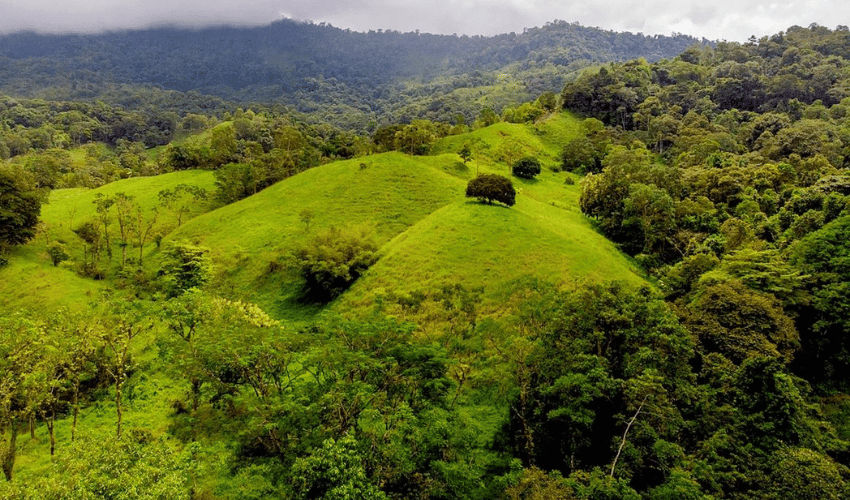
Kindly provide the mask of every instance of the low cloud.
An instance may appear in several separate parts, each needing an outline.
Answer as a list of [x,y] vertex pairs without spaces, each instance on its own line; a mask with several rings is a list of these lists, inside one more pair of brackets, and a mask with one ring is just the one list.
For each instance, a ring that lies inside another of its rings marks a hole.
[[140,28],[157,25],[174,25],[196,27],[225,24],[247,26],[264,25],[284,17],[330,23],[335,26],[359,31],[390,29],[407,32],[418,30],[429,33],[483,35],[517,32],[558,19],[618,31],[642,32],[646,35],[680,33],[712,39],[744,41],[751,35],[758,37],[774,34],[794,25],[807,26],[814,22],[834,29],[835,20],[850,19],[850,5],[823,0],[798,0],[792,3],[755,0],[716,0],[710,3],[672,0],[609,0],[605,2],[567,2],[552,0],[265,0],[246,3],[217,0],[209,0],[201,3],[196,0],[88,0],[84,3],[53,0],[30,0],[13,4],[7,0],[0,2],[0,32],[5,33],[24,30],[47,32],[88,32]]

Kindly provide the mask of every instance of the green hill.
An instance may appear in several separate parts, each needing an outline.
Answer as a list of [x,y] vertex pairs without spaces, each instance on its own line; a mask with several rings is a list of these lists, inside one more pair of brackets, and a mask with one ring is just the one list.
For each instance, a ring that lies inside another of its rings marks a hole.
[[[38,237],[26,245],[14,249],[8,266],[0,270],[0,310],[53,310],[59,307],[79,308],[96,298],[98,291],[114,284],[110,281],[98,281],[78,276],[74,267],[83,257],[83,241],[71,231],[84,222],[94,220],[96,213],[94,201],[98,195],[113,197],[117,192],[133,196],[146,213],[159,203],[158,193],[164,189],[172,189],[179,184],[193,184],[212,192],[214,186],[212,173],[203,171],[183,171],[152,177],[125,179],[94,189],[67,189],[52,191],[48,204],[43,205],[41,215],[43,229]],[[107,278],[114,277],[119,266],[120,252],[116,237],[118,230],[114,221],[109,226],[114,238],[113,258],[103,257],[101,266],[105,269]],[[64,243],[71,259],[59,266],[53,266],[45,251],[48,241]],[[153,233],[167,232],[176,226],[175,215],[166,210],[160,210]],[[184,219],[209,209],[210,203],[199,203]],[[155,245],[151,243],[144,250],[146,256],[155,253]],[[128,252],[135,254],[138,250],[128,248]]]
[[[300,277],[285,270],[287,257],[314,233],[328,228],[363,227],[373,230],[381,248],[379,261],[332,309],[349,313],[360,307],[370,307],[377,297],[390,291],[409,291],[460,282],[494,292],[510,280],[531,275],[556,282],[611,279],[641,281],[632,264],[609,242],[597,233],[577,208],[579,187],[563,183],[567,174],[547,169],[535,180],[513,179],[520,195],[513,209],[482,205],[464,198],[466,182],[480,172],[508,174],[503,156],[505,143],[512,146],[516,155],[532,154],[541,158],[547,167],[555,165],[558,148],[578,131],[577,120],[569,115],[556,115],[534,126],[501,123],[472,133],[445,138],[435,146],[436,155],[423,157],[386,153],[325,165],[301,173],[248,198],[197,217],[168,236],[163,242],[185,240],[209,248],[217,273],[212,285],[220,294],[253,302],[280,318],[292,321],[308,321],[323,308],[298,302]],[[476,159],[465,166],[455,153],[464,144],[472,144]],[[283,263],[284,270],[279,271],[273,263]]]
[[[210,201],[195,205],[183,225],[177,228],[176,215],[160,206],[152,235],[162,235],[162,245],[184,240],[208,248],[215,268],[211,287],[217,294],[256,303],[280,319],[306,322],[325,308],[299,302],[300,278],[288,265],[291,253],[319,230],[359,227],[373,232],[380,247],[380,261],[332,308],[345,312],[370,305],[388,291],[407,292],[454,283],[485,287],[485,296],[515,278],[534,276],[555,282],[610,279],[640,281],[632,264],[598,233],[577,209],[579,186],[563,184],[567,174],[553,171],[560,146],[578,131],[578,120],[564,113],[530,125],[501,123],[466,134],[446,137],[435,144],[433,156],[410,156],[394,152],[373,155],[312,168],[241,201],[213,210]],[[112,257],[102,256],[97,266],[105,272],[105,282],[82,278],[75,273],[83,256],[83,241],[71,231],[87,221],[96,221],[95,198],[125,193],[133,197],[146,214],[159,203],[158,192],[191,183],[212,192],[214,188],[212,172],[184,171],[154,177],[126,179],[93,190],[73,189],[55,191],[41,213],[45,225],[41,237],[15,251],[10,266],[1,271],[6,292],[0,300],[0,306],[10,310],[36,308],[79,307],[92,299],[101,288],[120,286],[120,254],[117,222],[111,221]],[[506,160],[530,154],[542,159],[545,171],[534,180],[513,179],[518,191],[517,203],[512,209],[482,205],[464,198],[465,183],[478,173],[508,174]],[[49,240],[61,242],[68,248],[70,260],[54,268],[44,249]],[[157,270],[159,251],[151,236],[141,254],[149,277]],[[474,160],[464,165],[455,153],[465,144],[471,145]],[[138,249],[130,246],[126,253],[137,257]]]
[[391,292],[400,293],[438,289],[442,286],[460,283],[467,287],[484,287],[486,294],[495,295],[509,282],[525,276],[534,276],[555,282],[615,279],[637,282],[642,281],[627,259],[617,252],[614,246],[596,233],[578,214],[542,204],[522,195],[512,209],[496,205],[487,205],[472,201],[457,201],[432,214],[388,243],[382,250],[382,257],[352,289],[344,298],[343,303],[364,305],[383,293]]

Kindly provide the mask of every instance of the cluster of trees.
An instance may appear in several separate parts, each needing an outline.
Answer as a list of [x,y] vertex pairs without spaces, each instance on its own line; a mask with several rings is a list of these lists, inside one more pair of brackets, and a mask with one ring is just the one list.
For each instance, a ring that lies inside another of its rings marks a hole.
[[42,151],[52,149],[63,149],[93,142],[101,142],[115,146],[121,141],[137,142],[149,147],[166,144],[172,139],[181,119],[175,112],[146,106],[144,108],[127,110],[123,106],[108,105],[102,102],[61,101],[38,99],[18,99],[2,96],[0,102],[0,158],[23,155],[31,151]]
[[[712,318],[745,331],[755,320],[746,313],[759,306],[704,298],[702,313],[684,319],[651,290],[609,283],[562,291],[541,282],[519,292],[524,296],[503,311],[513,318],[497,336],[485,320],[476,328],[474,294],[460,285],[435,295],[448,313],[457,308],[469,327],[448,346],[416,340],[413,326],[375,313],[361,322],[331,317],[298,330],[282,325],[252,304],[220,298],[199,290],[190,278],[170,294],[128,304],[115,300],[95,317],[3,318],[2,418],[5,440],[4,468],[8,481],[0,486],[0,493],[51,499],[97,486],[102,494],[135,485],[175,499],[238,492],[238,498],[515,498],[780,498],[804,494],[804,498],[844,498],[848,493],[846,458],[850,447],[812,402],[810,385],[787,369],[786,358],[796,347],[793,335],[774,340],[777,350],[760,349],[753,341],[721,347],[704,323]],[[18,433],[44,425],[51,436],[56,419],[74,416],[98,397],[109,397],[116,424],[114,436],[91,436],[77,429],[73,443],[56,447],[56,470],[23,483],[13,479]],[[161,366],[184,391],[173,402],[168,442],[122,426],[122,409],[147,368],[133,358],[142,343],[157,344]],[[218,462],[204,446],[221,441],[234,449],[217,491],[201,488],[204,468]],[[458,361],[457,354],[483,348],[488,355],[468,364]],[[196,262],[198,253],[189,246],[173,253],[175,261]],[[482,424],[498,429],[482,440]],[[119,463],[123,466],[109,479],[102,474]],[[203,276],[203,272],[176,272],[174,276]],[[416,307],[429,298],[422,296],[405,307]]]
[[35,236],[41,210],[41,205],[45,200],[44,191],[34,186],[34,180],[25,171],[0,168],[0,267],[6,263],[5,254],[13,246],[25,243]]
[[[590,116],[583,123],[584,135],[564,146],[562,168],[585,174],[580,201],[583,212],[596,219],[602,231],[656,275],[667,295],[713,348],[738,361],[755,353],[778,355],[798,375],[810,381],[824,394],[849,387],[841,372],[848,364],[842,306],[847,298],[840,283],[848,278],[841,260],[846,244],[840,240],[850,217],[850,175],[850,124],[847,120],[850,35],[845,27],[833,31],[813,24],[747,43],[691,48],[675,59],[651,64],[641,60],[610,66],[586,74],[563,89],[564,106]],[[749,317],[747,329],[734,325]]]

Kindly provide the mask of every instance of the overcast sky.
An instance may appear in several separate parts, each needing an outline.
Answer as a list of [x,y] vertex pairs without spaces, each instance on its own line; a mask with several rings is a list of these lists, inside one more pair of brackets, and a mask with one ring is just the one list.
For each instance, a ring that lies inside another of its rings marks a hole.
[[29,29],[44,32],[93,32],[168,24],[187,26],[204,26],[212,24],[263,25],[284,17],[330,23],[334,26],[359,31],[390,29],[406,32],[418,29],[427,33],[483,35],[517,32],[558,19],[612,30],[668,35],[675,32],[713,39],[744,41],[751,35],[758,37],[774,34],[794,25],[807,26],[814,22],[833,29],[838,25],[850,25],[850,3],[846,0],[789,0],[775,2],[758,0],[413,0],[186,0],[0,0],[0,34]]

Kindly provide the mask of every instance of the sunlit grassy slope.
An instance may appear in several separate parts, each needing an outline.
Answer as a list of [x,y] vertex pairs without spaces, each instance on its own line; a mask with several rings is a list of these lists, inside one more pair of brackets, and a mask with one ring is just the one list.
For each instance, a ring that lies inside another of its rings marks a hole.
[[[278,318],[297,322],[308,321],[326,308],[298,301],[300,281],[297,274],[286,268],[287,256],[319,230],[357,226],[372,230],[379,245],[381,258],[332,308],[346,312],[371,306],[381,294],[426,289],[454,283],[485,287],[485,297],[513,279],[529,275],[557,283],[609,279],[642,281],[631,262],[597,232],[578,209],[579,186],[563,183],[568,174],[554,171],[561,146],[578,132],[578,119],[560,113],[532,125],[502,123],[438,141],[432,156],[415,157],[397,153],[378,154],[321,166],[295,176],[239,202],[210,211],[210,203],[198,205],[195,214],[206,211],[177,228],[173,214],[161,209],[155,231],[166,235],[162,243],[185,240],[209,248],[215,271],[211,286],[215,293],[256,303]],[[56,190],[42,212],[47,234],[16,250],[8,267],[0,271],[0,307],[6,310],[79,307],[91,300],[99,289],[110,286],[118,268],[118,247],[114,244],[112,261],[102,260],[109,279],[102,283],[77,276],[70,262],[54,268],[44,251],[48,238],[67,244],[74,260],[82,259],[82,242],[70,229],[95,216],[95,195],[126,192],[148,209],[158,204],[158,191],[184,183],[214,189],[212,172],[193,171],[120,181],[94,190]],[[513,179],[518,192],[516,206],[484,205],[464,197],[466,182],[479,173],[510,174],[505,159],[511,156],[534,155],[542,160],[545,170],[534,180]],[[156,273],[159,252],[152,243],[145,249],[145,268],[149,275]],[[465,145],[472,147],[473,160],[464,165],[456,153]],[[283,263],[283,270],[270,271],[270,262]],[[117,223],[110,228],[116,241]]]
[[[322,166],[297,175],[244,200],[197,217],[172,234],[166,240],[184,239],[209,248],[218,269],[215,286],[218,292],[255,302],[279,318],[297,321],[310,319],[322,309],[297,301],[299,281],[295,272],[269,272],[269,263],[284,258],[316,232],[329,227],[365,226],[373,229],[381,247],[381,259],[332,308],[346,312],[370,307],[379,295],[392,291],[421,290],[452,283],[483,287],[491,293],[512,279],[530,275],[557,283],[591,280],[616,279],[635,282],[642,281],[632,264],[613,245],[597,233],[576,206],[580,187],[563,183],[569,174],[551,171],[562,144],[577,133],[578,121],[568,115],[558,115],[534,126],[502,123],[468,134],[442,139],[432,157],[413,157],[397,153],[380,154]],[[466,182],[478,172],[509,173],[501,155],[504,144],[513,144],[521,154],[532,154],[544,160],[544,172],[534,180],[513,179],[519,193],[515,207],[482,204],[464,197]],[[464,166],[455,152],[467,143],[473,148],[475,159]],[[301,215],[306,211],[313,215],[308,226]]]
[[[93,220],[97,212],[93,202],[98,194],[112,196],[120,192],[133,196],[146,211],[159,204],[158,193],[162,190],[181,184],[192,184],[202,187],[212,194],[214,186],[212,173],[201,171],[184,171],[153,177],[125,179],[94,189],[66,189],[53,191],[50,196],[50,202],[42,206],[41,217],[44,229],[38,237],[26,245],[14,249],[8,266],[0,270],[0,311],[34,310],[39,311],[49,311],[64,307],[77,310],[98,297],[96,292],[111,285],[109,281],[96,281],[78,276],[73,269],[73,261],[83,259],[83,243],[71,230],[86,221]],[[55,268],[45,252],[48,240],[65,244],[72,259]],[[175,216],[164,209],[158,216],[158,222],[154,231],[167,231],[176,226]],[[101,265],[113,274],[118,265],[118,244],[113,246],[113,256],[111,260],[104,256]],[[201,203],[194,209],[195,213],[209,209],[209,203]],[[117,224],[113,221],[109,229],[117,243]],[[155,253],[155,245],[149,243],[144,255]],[[127,252],[135,255],[138,250],[132,249]]]

